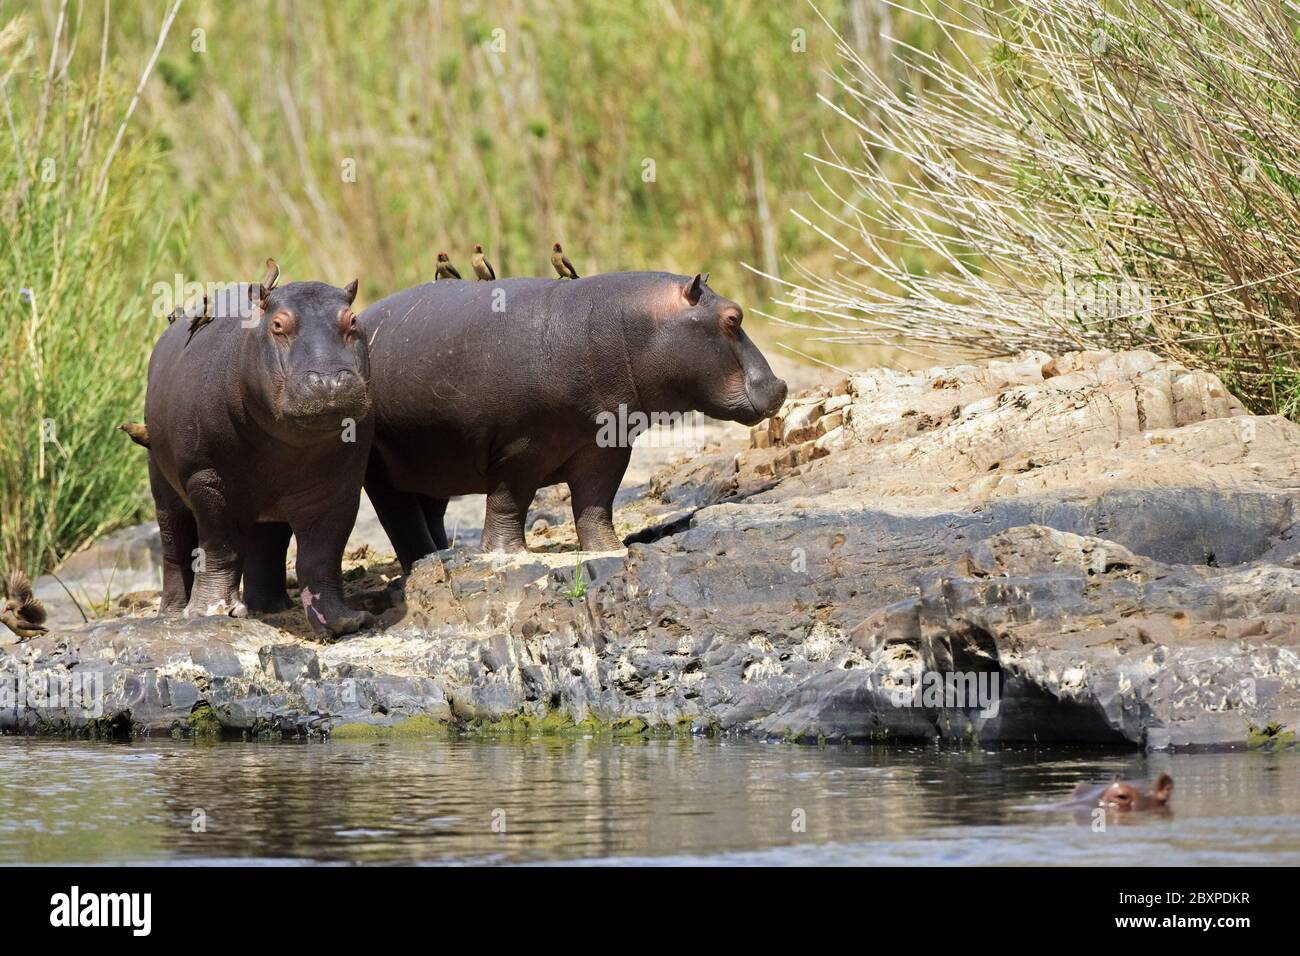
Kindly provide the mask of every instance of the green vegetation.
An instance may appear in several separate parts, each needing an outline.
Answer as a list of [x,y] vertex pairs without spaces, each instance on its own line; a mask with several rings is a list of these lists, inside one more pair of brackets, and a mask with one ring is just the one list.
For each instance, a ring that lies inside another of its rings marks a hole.
[[1296,747],[1297,737],[1296,732],[1277,722],[1273,722],[1261,728],[1249,726],[1247,736],[1247,745],[1250,749],[1261,750],[1279,750]]
[[146,362],[160,322],[149,310],[148,286],[177,255],[184,211],[157,209],[152,202],[165,179],[164,159],[158,146],[138,136],[127,136],[113,149],[130,97],[111,73],[99,73],[98,62],[70,61],[71,50],[63,45],[54,60],[32,36],[33,21],[23,15],[0,25],[0,60],[6,128],[0,149],[0,237],[0,414],[6,438],[0,445],[0,563],[42,571],[78,545],[142,514],[147,503],[142,455],[116,428],[125,418],[140,418]]
[[567,589],[561,591],[562,595],[572,600],[582,599],[588,591],[590,582],[586,580],[580,552],[576,560],[573,584]]
[[392,724],[348,723],[333,727],[329,733],[330,739],[348,741],[360,741],[421,738],[426,737],[448,737],[452,732],[448,724],[427,715],[415,715]]
[[618,738],[667,737],[689,736],[692,720],[688,717],[682,717],[672,724],[650,725],[646,720],[636,717],[623,717],[607,722],[589,714],[581,721],[575,721],[566,709],[553,707],[539,717],[518,713],[504,716],[496,720],[473,720],[464,725],[464,729],[470,736],[491,738],[532,737],[569,737],[602,736]]
[[426,715],[413,716],[389,725],[358,723],[341,724],[330,731],[330,738],[336,740],[365,740],[452,736],[462,732],[474,737],[488,738],[577,737],[605,737],[624,738],[689,736],[692,720],[688,717],[681,717],[673,724],[651,726],[642,718],[624,717],[606,723],[590,715],[578,722],[564,708],[551,708],[541,716],[518,713],[504,716],[497,720],[477,719],[461,724],[448,724]]
[[[207,702],[202,702],[193,709],[190,716],[187,728],[192,739],[209,740],[221,739],[223,732],[223,727],[215,710]],[[177,730],[182,731],[183,727]]]
[[[784,211],[805,201],[810,179],[804,153],[819,149],[825,136],[854,141],[816,101],[827,90],[834,36],[809,5],[758,0],[666,4],[653,0],[578,0],[559,15],[551,2],[452,4],[335,2],[292,7],[270,1],[230,6],[185,2],[142,106],[152,139],[166,144],[174,181],[161,200],[195,203],[203,225],[181,266],[203,277],[240,278],[272,254],[292,279],[307,275],[340,283],[360,274],[363,303],[431,277],[435,252],[445,249],[465,273],[473,242],[482,242],[500,275],[550,275],[549,246],[560,239],[583,274],[631,268],[710,271],[718,288],[757,304],[765,286],[738,264],[743,261],[778,269],[789,250],[813,253],[817,246]],[[129,62],[144,57],[158,11],[143,7],[116,15],[112,46]],[[855,0],[828,0],[823,13],[851,33],[872,29]]]

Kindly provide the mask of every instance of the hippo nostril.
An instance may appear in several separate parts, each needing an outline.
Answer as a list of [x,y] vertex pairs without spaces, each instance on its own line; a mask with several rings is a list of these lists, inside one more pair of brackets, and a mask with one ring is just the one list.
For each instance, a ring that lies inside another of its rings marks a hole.
[[306,372],[303,377],[304,385],[310,390],[314,391],[320,389],[323,384],[321,376],[314,372]]
[[350,370],[344,369],[336,373],[333,380],[333,386],[335,390],[340,391],[351,386],[356,377],[355,373]]
[[777,384],[776,395],[772,406],[773,410],[780,407],[784,402],[788,393],[788,387],[784,380],[777,379]]
[[768,415],[775,413],[782,406],[787,394],[787,387],[784,381],[774,376],[769,376],[763,380],[752,385],[750,389],[751,399],[755,407],[761,414]]

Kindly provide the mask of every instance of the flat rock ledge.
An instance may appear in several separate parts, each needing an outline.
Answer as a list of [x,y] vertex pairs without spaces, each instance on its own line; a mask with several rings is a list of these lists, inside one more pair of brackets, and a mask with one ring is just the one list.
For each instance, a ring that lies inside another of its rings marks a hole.
[[601,554],[537,553],[507,557],[448,550],[418,563],[407,582],[404,605],[385,614],[380,628],[331,644],[312,643],[263,621],[127,616],[54,630],[36,641],[0,645],[0,731],[29,734],[322,735],[372,737],[414,733],[733,734],[802,741],[947,741],[957,743],[1069,743],[1168,748],[1293,747],[1300,710],[1300,428],[1280,417],[1249,415],[1214,376],[1142,352],[1046,354],[917,372],[865,371],[794,397],[773,419],[669,465],[619,507],[633,532],[626,550]]

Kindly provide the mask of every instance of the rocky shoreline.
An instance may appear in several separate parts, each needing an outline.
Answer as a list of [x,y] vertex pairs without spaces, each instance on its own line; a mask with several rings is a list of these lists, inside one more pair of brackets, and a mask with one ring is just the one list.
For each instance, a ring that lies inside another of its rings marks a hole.
[[[624,551],[577,555],[560,490],[543,492],[530,518],[532,554],[506,558],[457,548],[420,561],[407,582],[405,604],[384,614],[380,628],[327,645],[312,642],[288,618],[164,620],[139,610],[82,625],[60,615],[48,636],[0,648],[0,731],[27,734],[204,734],[373,736],[429,732],[625,734],[718,733],[803,741],[916,741],[1102,744],[1150,749],[1294,746],[1300,699],[1300,427],[1278,417],[1249,416],[1215,377],[1139,352],[1022,355],[1012,360],[915,372],[866,371],[804,391],[756,429],[706,429],[708,447],[675,452],[645,480],[635,473],[619,497],[619,528],[632,542]],[[377,542],[358,551],[351,576],[357,588],[380,584],[395,571]],[[133,548],[147,548],[138,529],[118,535]]]

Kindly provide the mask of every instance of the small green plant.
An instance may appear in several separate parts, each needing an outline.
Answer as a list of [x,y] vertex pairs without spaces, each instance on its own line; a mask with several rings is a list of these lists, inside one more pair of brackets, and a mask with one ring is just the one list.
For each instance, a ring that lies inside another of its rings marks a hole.
[[584,574],[584,567],[581,558],[581,552],[579,552],[576,560],[573,584],[567,589],[561,592],[564,596],[572,600],[582,599],[586,594],[589,588],[589,583]]

